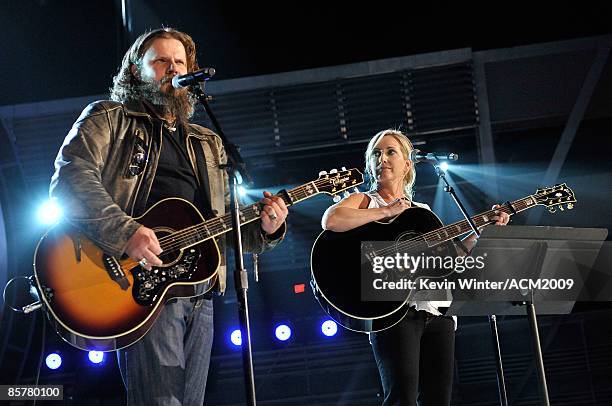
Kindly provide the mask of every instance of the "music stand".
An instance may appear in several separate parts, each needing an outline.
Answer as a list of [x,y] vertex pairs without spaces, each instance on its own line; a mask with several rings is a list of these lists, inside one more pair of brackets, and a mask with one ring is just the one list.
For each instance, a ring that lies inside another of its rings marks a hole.
[[[474,257],[486,257],[486,267],[481,271],[473,270],[468,273],[456,275],[456,279],[467,278],[474,278],[480,281],[503,281],[507,279],[557,280],[573,278],[574,282],[573,288],[566,291],[547,291],[527,289],[510,291],[474,290],[466,291],[462,290],[453,292],[454,300],[446,315],[463,315],[521,315],[527,313],[531,328],[541,393],[544,405],[549,405],[549,400],[534,303],[538,303],[539,314],[566,314],[570,312],[583,287],[589,271],[593,265],[608,233],[608,229],[535,226],[507,226],[505,227],[486,227],[471,254]],[[498,340],[494,336],[494,344],[497,348],[496,360],[503,379],[503,370]]]

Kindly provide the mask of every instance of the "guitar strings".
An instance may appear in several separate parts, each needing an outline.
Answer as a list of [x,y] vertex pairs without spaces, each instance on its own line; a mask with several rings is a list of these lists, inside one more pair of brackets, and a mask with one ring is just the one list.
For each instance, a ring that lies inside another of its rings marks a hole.
[[[207,220],[202,223],[190,226],[170,234],[159,239],[160,246],[164,253],[170,253],[180,249],[187,244],[196,243],[231,230],[232,226],[226,226],[225,223],[231,223],[231,212],[222,216]],[[319,192],[318,187],[330,182],[329,179],[318,179],[316,180],[287,191],[292,200],[301,200]],[[255,207],[259,204],[243,207],[239,210],[243,218],[250,218],[258,216]],[[310,193],[306,190],[313,184],[318,188],[314,193]]]
[[[461,228],[457,235],[465,234],[471,230],[471,227],[466,219],[461,221],[444,227],[436,231],[431,231],[401,242],[396,245],[399,248],[416,248],[421,244],[409,244],[410,242],[427,243],[429,249],[437,245],[453,238],[453,237],[444,239],[440,237],[441,230],[456,227]],[[395,252],[394,248],[384,248],[378,251],[374,251],[377,253]],[[480,217],[495,214],[495,211],[492,210],[485,212],[473,217]],[[480,222],[478,218],[475,218],[475,224],[478,228],[480,226]],[[497,209],[497,211],[502,211],[511,214],[511,210]],[[448,236],[449,232],[445,231],[444,232]],[[431,241],[434,245],[428,245]],[[487,223],[483,221],[483,225]]]
[[[432,248],[452,239],[454,237],[451,237],[444,239],[440,237],[440,230],[428,232],[397,244],[397,248],[408,250],[418,248],[422,248],[422,243],[426,243],[428,248]],[[467,220],[462,220],[462,221],[443,227],[443,229],[447,229],[459,227],[461,231],[456,234],[455,237],[468,232],[472,229]],[[506,206],[502,206],[501,208],[487,211],[473,217],[476,223],[480,223],[479,221],[482,217],[497,214],[496,211],[502,211],[510,215],[513,215],[513,211]],[[528,207],[523,201],[519,200],[512,203],[512,205],[517,207],[517,211],[522,211]],[[378,251],[374,251],[374,253],[394,253],[398,250],[395,248],[384,248]],[[484,225],[492,221],[485,221],[481,223]],[[444,230],[444,233],[448,236],[448,232]],[[417,242],[417,244],[411,244],[411,242]],[[476,224],[478,228],[481,224]],[[430,241],[434,244],[429,245]]]
[[[188,243],[197,243],[231,230],[231,226],[226,226],[225,223],[231,220],[231,214],[229,213],[222,216],[211,219],[199,224],[193,225],[160,238],[159,242],[164,253],[169,253],[180,249]],[[306,190],[313,183],[316,187],[329,182],[325,179],[318,179],[314,181],[287,191],[291,198],[294,196],[299,200],[306,198],[319,192],[309,194]],[[409,249],[418,247],[418,243],[427,242],[427,237],[432,237],[435,233],[439,236],[438,231],[432,231],[399,243],[397,246],[403,249]],[[240,211],[244,218],[253,217],[258,216],[255,208],[257,204],[241,208]],[[512,210],[506,206],[502,206],[501,208],[485,212],[476,216],[487,216],[493,214],[497,211],[502,211],[511,215],[513,214]],[[462,230],[465,226],[469,226],[467,220],[462,221],[445,227],[444,228],[460,226]],[[374,251],[375,254],[382,253],[394,253],[398,248],[384,248],[378,251]],[[512,203],[511,204],[519,206],[528,197]],[[537,197],[542,196],[536,194],[529,197]],[[448,240],[433,241],[440,243]],[[469,231],[469,227],[465,232],[458,234],[459,235]],[[201,236],[203,231],[206,237]],[[519,212],[525,208],[519,208]]]
[[[184,245],[184,241],[194,243],[202,239],[201,232],[204,231],[209,238],[222,233],[231,229],[224,224],[229,223],[231,219],[231,213],[226,215],[212,219],[198,225],[191,226],[162,238],[163,244],[169,239],[176,243],[165,246],[164,250],[169,250]],[[306,184],[295,188],[287,192],[294,198],[292,199],[298,201],[308,197],[314,194],[307,191],[312,183],[317,187],[329,182],[322,178]],[[241,210],[243,217],[257,217],[257,213],[255,209],[255,205],[243,207]]]
[[[383,249],[371,251],[375,255],[391,253],[391,254],[396,253],[399,249],[404,250],[409,250],[422,247],[423,242],[427,244],[427,248],[431,248],[453,238],[453,237],[445,239],[437,239],[433,238],[436,234],[439,236],[440,231],[431,231],[398,243],[393,245],[393,247],[384,248]],[[460,227],[461,231],[457,235],[465,234],[471,230],[468,221],[464,220],[441,228],[443,229]],[[473,217],[489,216],[497,211],[502,211],[508,214],[512,215],[512,210],[504,206],[502,208],[485,212]],[[435,245],[429,245],[430,240]]]
[[[453,238],[440,239],[440,230],[435,230],[412,238],[399,243],[393,247],[384,248],[371,252],[375,255],[381,253],[396,253],[399,248],[408,250],[416,248],[424,242],[428,244],[428,247],[426,248],[432,248],[440,244]],[[533,198],[534,200],[549,193],[543,192],[545,193],[532,195],[526,197],[510,203],[514,207],[516,207],[516,211],[522,211],[529,207],[527,203],[528,199]],[[502,211],[510,215],[514,215],[514,211],[506,205],[502,205],[500,208],[487,211],[472,217],[476,222],[483,217],[492,215],[499,211]],[[441,229],[449,229],[453,227],[460,227],[461,231],[456,236],[469,232],[471,228],[467,220],[463,220],[444,227]],[[428,243],[428,238],[435,243],[431,246]],[[438,239],[433,238],[434,235],[438,235]],[[444,230],[445,235],[449,233]],[[483,224],[489,223],[486,220]],[[410,244],[416,242],[419,244]]]

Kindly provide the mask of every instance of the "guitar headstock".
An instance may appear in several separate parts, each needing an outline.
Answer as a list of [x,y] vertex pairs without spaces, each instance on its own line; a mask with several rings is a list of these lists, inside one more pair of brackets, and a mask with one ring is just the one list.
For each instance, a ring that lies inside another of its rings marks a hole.
[[537,204],[546,206],[551,213],[555,212],[558,207],[562,212],[564,209],[563,205],[566,204],[567,209],[573,209],[574,205],[577,201],[572,190],[564,182],[563,184],[559,184],[552,187],[537,189],[536,194],[533,196]]
[[361,184],[364,182],[363,174],[357,169],[353,168],[348,170],[343,167],[341,171],[334,169],[330,170],[329,173],[323,171],[319,173],[319,178],[314,182],[316,185],[319,192],[334,196],[336,196],[340,193],[344,192]]

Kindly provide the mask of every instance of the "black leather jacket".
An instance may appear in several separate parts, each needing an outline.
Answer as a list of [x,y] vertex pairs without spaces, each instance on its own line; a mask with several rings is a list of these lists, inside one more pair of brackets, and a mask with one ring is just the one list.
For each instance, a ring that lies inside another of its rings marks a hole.
[[[97,101],[87,106],[74,124],[64,141],[55,161],[55,172],[51,180],[50,191],[51,196],[57,198],[63,207],[67,221],[81,231],[109,255],[120,257],[128,240],[141,225],[133,218],[143,214],[156,171],[162,139],[162,129],[158,119],[154,121],[142,103],[122,103],[111,101]],[[227,161],[220,139],[212,130],[190,123],[186,128],[188,142],[187,146],[191,164],[197,176],[194,142],[202,143],[206,161],[212,208],[218,215],[224,214],[229,203],[227,174],[219,165]],[[243,227],[243,245],[247,251],[260,252],[272,248],[285,236],[270,242],[262,234],[258,221]],[[219,291],[224,292],[226,269],[223,261],[219,271]]]

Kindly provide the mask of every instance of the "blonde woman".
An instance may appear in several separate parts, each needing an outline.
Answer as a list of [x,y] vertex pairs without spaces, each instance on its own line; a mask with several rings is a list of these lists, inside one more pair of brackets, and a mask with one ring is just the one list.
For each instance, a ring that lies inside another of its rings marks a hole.
[[[409,309],[405,317],[391,328],[370,334],[370,339],[384,391],[384,405],[415,405],[418,397],[422,405],[450,405],[454,360],[455,322],[452,317],[443,316],[439,310],[437,302],[425,301],[408,302]],[[419,207],[429,210],[429,205],[412,201],[416,171],[408,156],[413,147],[409,139],[398,130],[382,130],[370,140],[365,154],[366,170],[371,180],[370,190],[365,193],[355,193],[327,209],[322,218],[322,225],[325,230],[345,232],[374,221],[381,221],[392,218],[413,207]],[[506,212],[492,218],[499,225],[504,225],[510,220]],[[466,247],[472,248],[476,239],[474,234],[464,240]]]

